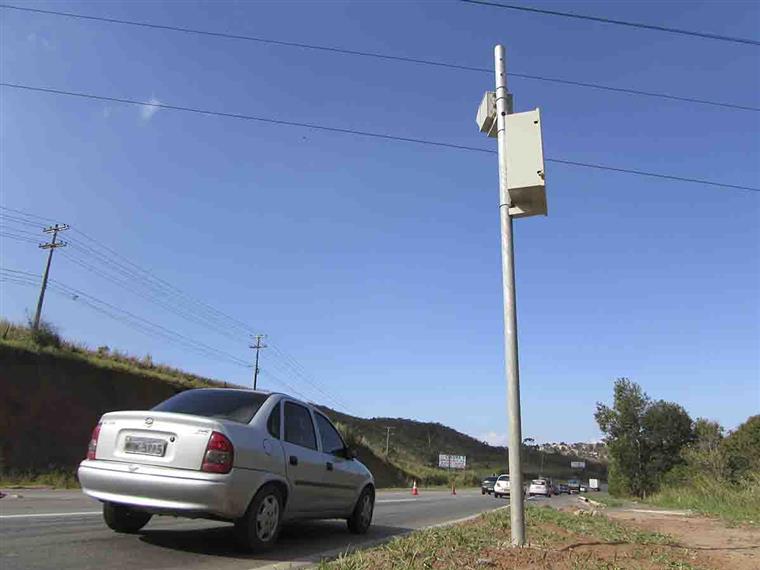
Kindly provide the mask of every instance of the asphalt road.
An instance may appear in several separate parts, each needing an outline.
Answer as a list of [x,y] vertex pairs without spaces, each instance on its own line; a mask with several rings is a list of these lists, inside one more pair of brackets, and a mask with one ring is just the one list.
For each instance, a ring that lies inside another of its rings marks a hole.
[[[443,491],[423,491],[415,498],[408,492],[379,492],[372,527],[367,535],[358,537],[347,532],[345,521],[322,521],[293,524],[285,527],[274,550],[264,555],[248,555],[235,548],[231,524],[208,521],[156,517],[137,535],[118,535],[106,527],[100,515],[100,505],[77,491],[41,491],[21,490],[0,500],[0,566],[3,570],[132,568],[137,569],[229,570],[261,568],[278,563],[277,567],[288,568],[292,562],[318,561],[320,555],[374,542],[413,530],[456,520],[507,505],[509,500],[495,498],[472,490],[461,491],[455,496]],[[562,501],[556,497],[545,501]]]

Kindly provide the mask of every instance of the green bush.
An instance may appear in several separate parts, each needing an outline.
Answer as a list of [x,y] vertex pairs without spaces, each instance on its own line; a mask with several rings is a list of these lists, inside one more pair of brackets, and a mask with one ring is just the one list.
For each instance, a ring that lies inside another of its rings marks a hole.
[[734,522],[744,522],[760,525],[760,473],[753,473],[743,478],[736,483],[718,479],[701,474],[692,474],[687,484],[666,485],[657,493],[649,498],[648,502],[659,506],[693,510],[704,514],[715,515]]
[[48,347],[61,348],[62,344],[62,341],[59,333],[55,326],[46,321],[40,321],[38,327],[31,330],[31,337],[35,344],[41,347]]
[[760,414],[751,417],[723,440],[723,448],[732,480],[739,481],[754,473],[760,473]]

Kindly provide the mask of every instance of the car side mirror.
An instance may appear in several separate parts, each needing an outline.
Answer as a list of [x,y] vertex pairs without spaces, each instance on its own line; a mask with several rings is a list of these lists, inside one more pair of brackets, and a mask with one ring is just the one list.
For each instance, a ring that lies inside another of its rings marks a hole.
[[357,453],[355,449],[350,448],[346,447],[345,449],[344,447],[344,455],[347,459],[352,460],[357,458]]

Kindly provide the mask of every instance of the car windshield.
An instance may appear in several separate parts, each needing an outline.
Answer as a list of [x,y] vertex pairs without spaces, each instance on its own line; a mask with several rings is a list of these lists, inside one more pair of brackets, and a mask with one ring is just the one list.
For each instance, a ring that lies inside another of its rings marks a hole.
[[189,390],[176,395],[155,406],[152,410],[200,416],[211,418],[226,420],[245,424],[249,423],[269,395],[253,392],[247,392],[238,390],[210,389],[203,389],[199,390]]
[[488,477],[484,479],[484,482],[495,482],[497,479],[497,477]]
[[509,476],[507,475],[503,475],[498,477],[498,481],[509,481]]

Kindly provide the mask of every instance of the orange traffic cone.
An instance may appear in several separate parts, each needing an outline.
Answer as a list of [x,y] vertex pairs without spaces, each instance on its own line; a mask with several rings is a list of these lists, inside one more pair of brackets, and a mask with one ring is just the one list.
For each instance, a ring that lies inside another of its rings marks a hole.
[[452,484],[452,495],[456,495],[455,483],[453,481]]
[[414,480],[412,489],[411,494],[415,496],[419,495],[416,480]]

